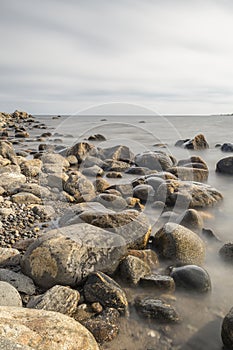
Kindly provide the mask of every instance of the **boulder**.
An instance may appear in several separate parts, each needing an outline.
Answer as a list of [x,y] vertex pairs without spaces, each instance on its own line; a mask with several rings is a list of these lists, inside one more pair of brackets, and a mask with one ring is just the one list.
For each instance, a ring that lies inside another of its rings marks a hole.
[[231,143],[224,143],[221,147],[221,151],[226,152],[233,152],[233,144]]
[[110,159],[118,161],[122,161],[128,163],[132,163],[134,160],[134,155],[128,147],[123,145],[119,145],[111,147],[103,149],[102,148],[99,152],[99,155],[103,160]]
[[21,345],[23,350],[28,347],[34,350],[94,350],[98,350],[99,348],[94,338],[89,331],[78,322],[67,316],[54,312],[43,310],[34,310],[25,308],[7,307],[0,307],[0,336],[8,341],[16,343],[19,350]]
[[17,161],[16,154],[12,145],[9,141],[0,141],[0,155],[4,158],[6,158],[10,160],[12,164],[17,164]]
[[126,296],[124,292],[119,285],[113,279],[101,272],[95,272],[89,276],[84,286],[84,294],[86,301],[93,303],[94,302],[100,302],[104,307],[108,307],[117,309],[121,313],[126,313],[128,306],[128,302]]
[[188,149],[197,150],[201,150],[210,148],[209,147],[209,145],[203,134],[198,134],[192,139],[184,143],[184,147]]
[[64,168],[68,168],[69,166],[70,165],[68,160],[60,154],[56,153],[44,153],[41,158],[41,160],[44,165],[47,164],[53,164],[61,169],[64,167]]
[[15,194],[10,198],[12,198],[12,202],[20,204],[41,204],[41,199],[33,194],[32,193],[24,192],[20,192]]
[[171,167],[174,165],[173,161],[170,156],[162,152],[155,152],[149,151],[136,155],[135,159],[135,163],[137,166],[144,167],[154,170],[161,171]]
[[166,259],[171,260],[176,263],[187,264],[193,264],[202,265],[204,261],[205,257],[205,245],[199,236],[190,230],[180,225],[173,223],[166,223],[156,234],[153,243],[155,249],[162,258]]
[[127,257],[123,259],[119,266],[119,271],[121,275],[121,276],[127,283],[135,285],[139,282],[140,279],[151,273],[151,270],[149,265],[139,258],[134,256],[128,255]]
[[21,260],[21,264],[22,272],[33,279],[36,284],[45,289],[47,289],[57,284],[75,286],[81,282],[84,278],[94,271],[101,271],[111,274],[116,270],[122,257],[126,254],[126,244],[122,237],[97,227],[86,224],[78,224],[50,231],[33,242],[26,251]]
[[35,177],[40,174],[42,166],[42,161],[39,159],[33,159],[31,160],[26,160],[22,162],[21,162],[20,166],[22,174],[23,174],[28,177]]
[[26,182],[26,177],[22,174],[20,174],[12,172],[13,173],[7,173],[1,174],[0,179],[0,186],[4,188],[6,191],[11,193],[18,188],[23,184]]
[[208,179],[209,171],[205,169],[198,168],[192,167],[179,166],[175,167],[172,167],[166,170],[168,171],[179,179],[185,181],[189,181],[206,182]]
[[64,190],[75,197],[76,201],[80,203],[80,202],[91,201],[95,196],[95,188],[91,181],[86,178],[85,176],[78,174],[71,174],[68,179],[64,184]]
[[186,227],[194,232],[198,233],[202,232],[203,226],[203,220],[200,214],[194,209],[188,209],[177,218],[176,221],[179,224]]
[[36,288],[31,278],[30,278],[19,272],[17,273],[11,270],[5,269],[0,268],[0,281],[4,281],[12,285],[18,292],[23,293],[28,295],[32,295],[36,293]]
[[185,266],[177,267],[173,267],[171,270],[170,275],[174,280],[177,288],[179,288],[190,291],[202,293],[207,292],[211,290],[211,282],[210,277],[207,271],[201,267],[194,265],[187,265]]
[[95,155],[96,151],[94,146],[86,142],[78,142],[73,146],[67,149],[66,154],[66,156],[73,155],[75,155],[78,160],[79,164],[80,163],[88,156]]
[[139,297],[135,299],[135,306],[137,311],[141,316],[149,319],[153,319],[159,321],[159,322],[172,323],[180,321],[180,318],[176,310],[170,305],[166,303],[161,299],[153,298],[154,297],[149,297],[139,298]]
[[16,288],[15,288],[10,284],[4,281],[0,281],[0,306],[21,307],[22,305],[22,301],[19,293]]
[[165,201],[168,206],[172,206],[176,205],[181,207],[198,208],[206,207],[214,205],[223,199],[222,194],[214,188],[206,184],[195,182],[184,181],[174,180],[168,180],[159,186],[157,193],[157,200]]
[[233,156],[229,156],[231,157],[224,158],[218,161],[218,162],[216,166],[216,172],[232,175],[233,173]]
[[76,310],[80,299],[80,296],[79,292],[68,287],[56,285],[50,289],[44,294],[31,299],[27,305],[27,308],[40,309],[51,311],[59,312],[68,316],[72,316]]
[[147,201],[151,202],[152,201],[153,201],[155,193],[153,187],[149,185],[145,184],[142,184],[135,187],[134,186],[133,193],[133,197],[135,197],[139,199],[143,203]]

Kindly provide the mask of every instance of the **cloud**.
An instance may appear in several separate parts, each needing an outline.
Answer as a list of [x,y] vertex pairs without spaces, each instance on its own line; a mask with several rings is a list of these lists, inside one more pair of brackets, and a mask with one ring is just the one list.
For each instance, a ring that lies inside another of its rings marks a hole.
[[155,0],[122,0],[116,1],[98,0],[75,1],[55,0],[43,0],[37,3],[27,0],[16,2],[12,0],[2,0],[0,15],[1,48],[0,69],[1,82],[0,91],[0,109],[11,110],[17,108],[30,109],[30,113],[68,113],[88,105],[117,101],[135,102],[154,107],[162,113],[198,113],[231,112],[232,105],[233,73],[232,65],[233,49],[231,42],[233,5],[230,0],[217,1],[213,0]]

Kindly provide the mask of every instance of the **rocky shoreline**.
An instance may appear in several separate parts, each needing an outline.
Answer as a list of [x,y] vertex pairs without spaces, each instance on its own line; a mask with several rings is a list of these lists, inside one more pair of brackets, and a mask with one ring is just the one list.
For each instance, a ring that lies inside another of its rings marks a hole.
[[[111,349],[111,341],[121,336],[121,326],[126,324],[131,314],[135,314],[147,324],[153,323],[152,346],[159,349],[179,349],[181,345],[173,343],[171,329],[182,323],[182,315],[176,307],[175,293],[180,290],[203,297],[211,291],[211,276],[205,268],[205,261],[209,246],[205,239],[216,242],[221,259],[231,264],[233,260],[233,244],[219,242],[214,233],[205,229],[205,215],[212,206],[220,206],[224,196],[217,190],[207,183],[209,173],[208,164],[194,151],[210,148],[203,134],[196,136],[192,139],[178,140],[175,146],[190,149],[191,158],[177,160],[169,153],[158,151],[150,151],[134,154],[125,144],[104,148],[98,147],[98,141],[104,141],[106,135],[89,135],[89,140],[84,140],[66,148],[59,143],[58,136],[45,130],[47,126],[25,112],[16,111],[12,114],[0,113],[0,292],[0,347],[12,349],[61,349],[74,350]],[[233,349],[232,324],[233,315],[231,311],[224,319],[222,329],[222,341],[227,346]],[[217,162],[216,171],[232,175],[233,157],[227,157]],[[30,130],[39,130],[35,140],[39,142],[38,150],[30,149]],[[159,227],[155,226],[153,218],[158,216]],[[52,136],[53,144],[47,141]]]

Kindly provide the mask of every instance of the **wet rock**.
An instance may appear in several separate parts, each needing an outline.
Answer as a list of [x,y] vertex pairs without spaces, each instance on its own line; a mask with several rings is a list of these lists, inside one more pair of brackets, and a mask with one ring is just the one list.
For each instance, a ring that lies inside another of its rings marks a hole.
[[136,309],[140,315],[146,318],[153,319],[160,322],[171,323],[177,322],[181,320],[176,310],[170,305],[166,303],[162,300],[151,297],[147,297],[145,298],[137,298],[135,301],[135,305]]
[[177,263],[188,264],[196,264],[200,265],[203,264],[205,257],[205,245],[199,236],[190,230],[180,225],[173,223],[167,223],[156,233],[153,244],[156,250],[163,258],[167,259],[172,260]]
[[43,310],[35,310],[24,308],[0,307],[0,332],[2,336],[5,339],[15,343],[20,346],[30,347],[34,350],[65,350],[98,350],[99,348],[94,338],[89,331],[78,322],[67,316],[54,312]]
[[125,210],[120,212],[114,213],[103,213],[89,212],[80,214],[79,216],[83,221],[88,223],[102,228],[119,235],[119,236],[123,237],[128,249],[143,249],[145,248],[149,238],[151,230],[151,227],[148,218],[144,214],[139,212],[135,210]]
[[109,323],[103,320],[95,319],[91,319],[87,320],[82,323],[93,335],[98,343],[102,343],[111,341],[117,336],[119,332],[119,328],[118,325]]
[[32,280],[28,277],[19,272],[15,272],[11,270],[5,269],[0,268],[0,281],[4,281],[10,284],[19,292],[20,292],[24,293],[28,295],[32,295],[35,294],[36,290],[35,286]]
[[150,152],[146,152],[136,155],[135,160],[136,165],[143,167],[149,168],[149,169],[161,171],[171,167],[174,165],[172,160],[167,154],[160,152],[154,152],[148,151]]
[[10,284],[4,281],[0,281],[0,306],[21,307],[22,305],[22,301],[20,295],[17,290],[16,288],[15,288]]
[[202,237],[208,241],[213,242],[221,242],[221,239],[210,229],[202,228],[201,235],[202,233]]
[[80,169],[82,173],[83,174],[87,176],[102,176],[104,173],[103,169],[96,165],[94,165],[94,166],[82,169],[82,168]]
[[9,141],[0,141],[0,155],[4,158],[6,158],[10,160],[12,164],[17,164],[17,161],[16,154],[12,145]]
[[201,215],[194,209],[188,209],[176,219],[176,222],[181,225],[186,227],[194,232],[199,233],[202,231],[203,227],[203,221]]
[[33,194],[31,193],[25,192],[22,192],[12,195],[12,202],[20,204],[39,204],[41,203],[41,199]]
[[122,145],[119,145],[115,146],[103,149],[100,150],[99,153],[100,156],[103,160],[110,159],[117,161],[122,161],[128,163],[130,163],[134,161],[134,155],[127,146]]
[[119,271],[121,276],[127,283],[135,285],[139,282],[140,279],[151,273],[151,270],[149,265],[139,258],[134,256],[128,255],[127,257],[123,259],[119,266]]
[[187,265],[185,266],[177,267],[173,267],[171,270],[170,275],[174,280],[177,288],[181,288],[187,290],[202,293],[207,292],[211,290],[211,282],[210,277],[207,271],[201,267],[194,265]]
[[84,286],[84,295],[86,300],[91,303],[95,302],[99,302],[105,307],[116,308],[119,312],[124,314],[127,310],[128,306],[128,302],[126,296],[124,292],[121,288],[113,279],[101,272],[97,272],[88,276],[87,281]]
[[86,142],[78,142],[73,146],[69,148],[66,152],[66,156],[73,155],[75,155],[78,160],[79,163],[81,163],[89,154],[90,156],[95,154],[95,147],[92,145]]
[[93,135],[92,135],[88,137],[88,141],[106,141],[105,135],[104,137],[102,134],[95,134]]
[[100,228],[86,224],[79,224],[65,227],[50,231],[39,238],[30,245],[21,259],[21,264],[22,272],[33,279],[35,283],[43,288],[47,289],[57,284],[75,286],[93,271],[101,271],[112,274],[117,268],[121,259],[126,253],[126,244],[123,239],[119,235],[108,232]]
[[20,253],[17,249],[11,248],[6,248],[0,247],[0,266],[3,267],[11,266],[15,266],[19,265],[20,259]]
[[127,208],[127,203],[125,199],[119,196],[118,196],[111,194],[107,194],[103,193],[94,198],[94,201],[96,201],[101,204],[105,206],[106,208],[114,210],[122,210],[126,208]]
[[68,287],[57,285],[50,289],[44,294],[31,299],[27,305],[28,308],[41,309],[51,311],[59,312],[68,316],[72,316],[72,314],[76,311],[80,297],[79,292]]
[[197,150],[199,150],[208,149],[209,147],[208,143],[203,134],[198,134],[192,139],[187,142],[184,143],[184,147],[188,149]]
[[145,249],[143,250],[128,250],[128,254],[139,258],[151,267],[152,269],[159,266],[159,262],[157,254],[152,250],[150,249]]
[[209,174],[208,170],[204,169],[196,168],[192,167],[176,166],[178,167],[173,167],[168,169],[169,172],[173,174],[179,179],[185,181],[191,181],[204,182],[208,180],[208,176]]
[[229,243],[225,243],[221,248],[220,247],[219,254],[222,259],[223,260],[228,263],[233,264],[233,243],[231,242],[227,242]]
[[224,143],[221,147],[221,151],[226,152],[233,152],[233,144],[231,143]]
[[143,287],[151,287],[156,290],[161,291],[174,291],[175,289],[175,283],[173,278],[169,276],[156,274],[150,274],[140,279],[140,285]]
[[223,199],[222,194],[214,188],[208,185],[196,182],[181,181],[175,180],[167,180],[165,183],[160,185],[157,192],[158,200],[165,201],[168,206],[172,206],[176,205],[182,207],[187,207],[191,208],[212,206],[214,205]]
[[216,172],[232,175],[233,173],[233,158],[231,155],[230,157],[224,158],[218,161],[217,165],[216,166]]
[[0,186],[4,188],[6,191],[11,193],[16,189],[26,182],[26,177],[22,174],[15,173],[11,172],[13,173],[7,173],[1,174],[0,179]]

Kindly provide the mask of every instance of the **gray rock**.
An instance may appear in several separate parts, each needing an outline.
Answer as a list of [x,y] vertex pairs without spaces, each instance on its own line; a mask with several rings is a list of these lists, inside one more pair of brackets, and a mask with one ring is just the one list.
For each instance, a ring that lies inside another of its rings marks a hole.
[[219,253],[220,257],[226,262],[230,264],[233,264],[233,244],[232,242],[228,242],[226,243],[220,248]]
[[20,295],[17,290],[16,288],[15,288],[10,284],[4,281],[0,281],[0,306],[8,306],[21,307],[22,305],[22,301]]
[[180,321],[180,318],[178,314],[174,308],[170,305],[166,303],[162,300],[151,297],[147,297],[145,298],[137,298],[135,301],[135,305],[136,309],[140,315],[146,318],[152,319],[156,320],[160,322],[172,323]]
[[10,248],[6,248],[0,247],[0,266],[3,267],[11,266],[15,266],[19,265],[20,261],[20,252],[16,249]]
[[75,311],[76,311],[80,297],[79,292],[68,287],[57,285],[50,289],[44,294],[30,300],[26,307],[36,309],[41,309],[51,311],[59,312],[68,316],[72,316]]
[[190,167],[194,167],[198,165],[201,166],[202,164],[202,167],[200,168],[208,170],[208,167],[205,161],[199,156],[191,156],[190,158],[186,159],[182,159],[178,161],[177,166],[182,166],[186,167],[186,166]]
[[75,175],[71,174],[68,179],[64,184],[64,190],[75,197],[76,201],[79,202],[91,201],[95,196],[95,190],[94,186],[91,181],[86,178],[86,177],[82,175],[80,176],[79,174]]
[[174,291],[175,289],[175,283],[173,278],[169,276],[156,274],[150,274],[140,279],[140,285],[143,287],[150,287],[154,289],[152,290],[167,291]]
[[47,289],[57,284],[75,286],[93,271],[102,271],[108,273],[113,273],[116,269],[121,259],[126,253],[126,243],[119,235],[111,233],[100,228],[86,224],[78,224],[69,226],[55,230],[50,231],[42,236],[30,245],[21,260],[22,272],[33,279],[35,283],[43,288]]
[[44,186],[40,185],[36,183],[27,183],[22,185],[21,185],[18,190],[18,192],[24,192],[31,193],[38,197],[43,199],[44,200],[50,198],[51,194],[50,190]]
[[100,150],[99,153],[100,156],[103,160],[110,159],[118,161],[122,161],[128,163],[130,163],[134,161],[134,155],[127,146],[122,145],[119,145],[115,146],[103,149]]
[[139,186],[134,187],[133,192],[133,196],[140,199],[143,202],[149,201],[153,201],[153,200],[155,193],[153,187],[149,185],[143,184],[141,185],[137,185]]
[[89,302],[100,302],[104,307],[108,307],[117,309],[121,313],[126,313],[128,306],[128,302],[126,296],[124,292],[119,285],[113,279],[101,272],[97,272],[90,275],[89,276],[84,286],[84,293],[85,299]]
[[67,316],[59,313],[43,310],[39,310],[24,308],[0,307],[0,333],[4,339],[17,344],[20,350],[20,345],[25,347],[21,348],[22,350],[26,350],[28,347],[34,350],[94,350],[98,350],[99,348],[94,338],[89,331],[78,322]]
[[173,223],[167,223],[156,233],[153,244],[156,250],[163,258],[171,260],[177,263],[188,264],[193,264],[202,265],[204,261],[205,257],[205,244],[197,234],[190,230],[180,225]]
[[91,166],[93,167],[84,168],[80,168],[80,170],[82,173],[84,175],[92,177],[98,176],[102,176],[104,173],[103,169],[96,165]]
[[54,217],[55,213],[55,211],[53,207],[49,205],[34,205],[32,209],[35,214],[39,216],[39,217],[43,219],[45,218],[50,219]]
[[189,181],[206,182],[208,179],[209,171],[205,169],[190,167],[179,166],[175,167],[172,167],[168,169],[167,169],[170,173],[174,174],[177,178],[183,181]]
[[94,146],[86,142],[80,142],[71,147],[66,151],[66,156],[73,155],[75,155],[78,160],[79,164],[80,163],[88,156],[94,155],[96,153],[95,148]]
[[67,159],[60,154],[56,153],[44,153],[42,157],[41,158],[41,162],[42,160],[43,164],[53,164],[61,169],[64,167],[64,168],[68,168],[70,164],[69,163]]
[[203,226],[203,220],[199,213],[194,209],[188,209],[177,218],[176,221],[179,224],[186,227],[191,230],[197,233],[198,233],[202,232]]
[[176,267],[172,268],[170,274],[171,276],[174,280],[177,288],[181,288],[187,290],[202,293],[207,292],[211,290],[211,282],[210,277],[207,271],[201,267],[194,265],[185,265],[187,266]]
[[151,270],[149,265],[139,258],[134,256],[128,255],[127,257],[123,259],[119,266],[119,269],[121,276],[124,280],[130,284],[136,285],[139,281],[142,278],[151,273]]
[[26,177],[22,174],[20,174],[12,172],[13,173],[5,173],[0,176],[0,186],[4,188],[6,191],[11,193],[16,189],[26,182]]
[[1,336],[0,339],[0,349],[3,350],[35,350],[30,346],[28,346],[21,344],[15,342],[10,339],[7,339]]
[[171,167],[174,165],[172,159],[166,154],[162,152],[154,152],[148,151],[150,152],[146,152],[136,155],[135,160],[135,164],[139,166],[148,168],[154,170],[161,171]]
[[105,206],[106,208],[114,210],[123,210],[127,208],[127,203],[125,199],[121,197],[111,194],[107,194],[103,193],[94,198],[93,200]]
[[218,162],[216,166],[216,172],[232,175],[233,173],[233,158],[231,155],[230,157],[224,158],[219,161]]
[[20,292],[24,293],[28,295],[32,295],[36,293],[36,288],[31,278],[30,278],[19,272],[17,273],[13,271],[6,269],[2,269],[1,267],[0,272],[0,281],[4,281],[10,284],[19,292]]

